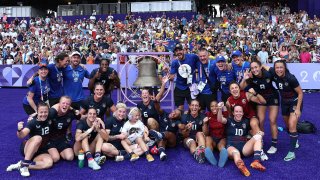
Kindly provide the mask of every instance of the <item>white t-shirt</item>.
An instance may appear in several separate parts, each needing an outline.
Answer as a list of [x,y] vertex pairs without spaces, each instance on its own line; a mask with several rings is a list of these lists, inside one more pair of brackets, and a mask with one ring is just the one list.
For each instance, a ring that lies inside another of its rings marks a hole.
[[258,55],[259,58],[260,56],[260,60],[262,64],[267,64],[268,58],[268,52],[266,51],[262,52],[264,51],[259,51],[257,55]]
[[144,125],[140,120],[135,123],[133,125],[131,121],[127,121],[124,125],[121,131],[121,133],[126,133],[128,136],[129,141],[134,142],[138,137],[142,137],[144,132]]

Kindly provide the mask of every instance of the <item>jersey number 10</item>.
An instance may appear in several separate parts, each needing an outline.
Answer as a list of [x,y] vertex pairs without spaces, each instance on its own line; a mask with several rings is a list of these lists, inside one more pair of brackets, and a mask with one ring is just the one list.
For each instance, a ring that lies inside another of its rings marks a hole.
[[243,129],[240,129],[236,128],[235,131],[235,135],[238,136],[242,136],[243,134]]

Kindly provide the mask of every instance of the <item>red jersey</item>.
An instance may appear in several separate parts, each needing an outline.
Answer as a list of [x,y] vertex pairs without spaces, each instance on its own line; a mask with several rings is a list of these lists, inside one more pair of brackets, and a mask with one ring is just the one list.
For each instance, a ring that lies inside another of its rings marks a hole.
[[240,98],[239,96],[236,100],[233,96],[230,96],[227,100],[228,103],[230,104],[231,108],[234,108],[235,105],[238,105],[243,107],[244,113],[244,117],[245,117],[249,119],[255,116],[256,116],[256,112],[252,103],[247,100],[246,93],[245,91],[240,91]]
[[[207,111],[206,116],[211,119],[209,119],[209,133],[211,137],[214,137],[218,139],[221,139],[226,137],[225,134],[225,124],[222,123],[217,121],[217,115],[212,114],[212,112],[208,112]],[[224,113],[223,111],[223,116],[226,117],[228,116],[228,112],[226,110]]]

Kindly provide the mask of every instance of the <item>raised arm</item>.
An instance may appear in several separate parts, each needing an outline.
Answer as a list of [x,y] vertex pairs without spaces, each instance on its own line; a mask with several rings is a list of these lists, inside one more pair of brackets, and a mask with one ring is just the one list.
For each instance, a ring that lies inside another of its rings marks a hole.
[[246,96],[249,101],[254,102],[258,104],[266,104],[266,101],[260,94],[256,93],[254,89],[252,88],[251,87],[247,93],[246,91]]

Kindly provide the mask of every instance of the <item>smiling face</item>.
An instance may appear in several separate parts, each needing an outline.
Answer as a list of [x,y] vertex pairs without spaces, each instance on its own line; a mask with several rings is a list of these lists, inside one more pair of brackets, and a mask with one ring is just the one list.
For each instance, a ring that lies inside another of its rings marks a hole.
[[276,61],[275,65],[274,63],[274,67],[276,75],[280,77],[284,77],[285,75],[286,68],[284,63],[279,61]]
[[260,77],[262,74],[262,66],[260,65],[256,62],[252,62],[250,65],[250,68],[253,75],[258,76]]
[[58,67],[64,68],[67,67],[68,63],[69,65],[69,57],[67,56],[68,57],[64,57],[64,59],[59,61],[58,63]]
[[231,85],[230,83],[229,89],[232,96],[236,98],[240,96],[240,88],[238,84],[236,83],[232,83]]
[[130,120],[130,121],[135,122],[139,121],[141,119],[141,115],[140,111],[136,110],[132,112],[131,115],[132,116]]
[[62,97],[61,98],[59,102],[59,109],[63,114],[67,113],[67,112],[69,109],[71,104],[71,100],[70,98]]
[[109,65],[107,61],[108,60],[102,60],[100,64],[100,68],[102,72],[107,72],[107,67],[108,69]]
[[87,119],[88,120],[92,123],[96,120],[97,114],[95,109],[91,108],[88,110]]
[[116,112],[116,119],[121,120],[125,119],[126,117],[126,108],[118,108]]
[[184,50],[182,49],[177,49],[175,52],[176,55],[179,60],[183,60],[184,58]]
[[42,78],[46,78],[48,74],[48,72],[49,72],[47,68],[43,67],[39,69],[38,72],[39,76]]
[[222,61],[218,61],[216,64],[216,65],[220,71],[221,71],[225,70],[226,62]]
[[198,115],[200,109],[200,105],[198,101],[196,100],[192,100],[190,104],[189,105],[189,110],[191,115]]
[[150,94],[148,90],[147,89],[143,89],[141,93],[141,97],[144,104],[149,104],[150,100]]
[[200,51],[198,55],[200,60],[202,64],[207,64],[208,62],[208,52],[204,51]]
[[168,117],[171,119],[179,119],[181,115],[181,114],[180,110],[176,109],[177,110],[174,110],[170,113]]
[[104,87],[104,86],[99,84],[95,86],[94,91],[94,96],[99,99],[102,98],[105,92]]
[[244,113],[243,112],[243,108],[240,106],[236,105],[234,108],[233,113],[234,119],[238,122],[240,122],[242,119]]
[[212,113],[213,114],[217,114],[218,110],[218,103],[216,101],[212,101],[210,105],[210,109]]
[[49,110],[48,106],[39,106],[38,109],[37,117],[38,121],[44,121],[48,118]]
[[241,66],[242,60],[241,56],[233,56],[232,59],[235,64],[239,66]]
[[71,56],[71,65],[76,66],[78,66],[80,63],[80,56],[78,55],[75,55]]

